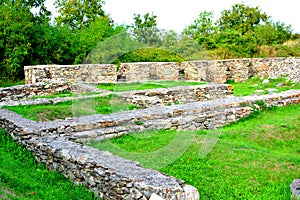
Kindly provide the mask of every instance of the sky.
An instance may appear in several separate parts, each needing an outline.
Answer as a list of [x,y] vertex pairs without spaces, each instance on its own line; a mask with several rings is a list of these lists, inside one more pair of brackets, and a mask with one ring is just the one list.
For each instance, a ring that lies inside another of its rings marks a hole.
[[[109,14],[116,24],[124,24],[131,25],[133,22],[134,13],[143,15],[149,12],[157,16],[157,27],[160,29],[174,30],[180,33],[183,29],[192,24],[195,19],[198,18],[200,12],[207,11],[213,11],[215,19],[219,18],[223,10],[230,9],[233,4],[239,3],[243,3],[254,7],[258,6],[261,11],[265,12],[271,17],[274,22],[280,21],[287,25],[291,25],[294,33],[300,33],[300,12],[298,0],[224,0],[149,0],[105,0],[105,3],[103,7],[104,11]],[[51,11],[55,11],[53,3],[55,1],[47,0],[46,4]]]

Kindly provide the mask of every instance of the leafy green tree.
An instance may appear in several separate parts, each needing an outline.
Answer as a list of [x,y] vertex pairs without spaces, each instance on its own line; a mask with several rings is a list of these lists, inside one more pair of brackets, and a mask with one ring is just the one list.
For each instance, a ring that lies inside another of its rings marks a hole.
[[189,26],[185,29],[184,28],[183,34],[193,38],[196,40],[197,40],[201,37],[206,37],[216,32],[216,27],[213,23],[213,12],[209,12],[205,11],[200,13],[198,18]]
[[157,16],[153,15],[154,14],[151,15],[148,13],[143,16],[143,17],[139,14],[134,14],[134,23],[131,28],[133,29],[133,34],[137,41],[152,46],[161,46],[162,41],[161,40],[157,26],[157,24],[156,20]]
[[183,34],[188,36],[194,38],[199,44],[208,49],[212,49],[216,47],[213,35],[218,32],[217,31],[217,27],[213,24],[213,12],[209,12],[205,11],[200,13],[198,19],[194,20],[193,24],[192,24],[185,29],[184,28]]
[[56,18],[56,21],[58,25],[66,25],[73,29],[79,28],[80,29],[84,27],[84,26],[88,26],[91,22],[96,20],[96,18],[102,17],[106,16],[102,8],[104,1],[102,0],[56,0],[55,3],[57,8],[60,15]]
[[208,52],[200,45],[193,39],[187,36],[183,36],[177,43],[173,45],[170,49],[171,50],[176,53],[180,55],[188,60],[194,60],[211,59],[211,58]]
[[172,47],[178,43],[178,41],[180,38],[178,34],[173,30],[169,30],[171,31],[165,32],[162,36],[162,48],[166,49],[167,50],[172,50]]
[[72,48],[76,49],[77,55],[73,57],[75,57],[74,63],[76,64],[84,62],[84,61],[88,55],[93,49],[97,48],[98,43],[99,43],[112,36],[122,31],[124,29],[121,27],[114,27],[111,19],[110,19],[106,16],[102,17],[100,17],[96,18],[92,23],[91,21],[89,27],[84,27],[76,32],[76,35],[77,41],[74,47]]
[[252,57],[259,55],[259,49],[261,45],[274,45],[283,43],[292,37],[291,27],[279,22],[273,23],[268,15],[260,10],[258,7],[253,7],[242,4],[236,4],[231,7],[231,9],[222,11],[221,17],[216,21],[215,26],[212,22],[213,12],[204,12],[200,13],[199,18],[195,20],[193,24],[183,31],[184,34],[194,39],[202,46],[210,51],[213,57],[222,59],[227,58]]
[[221,16],[217,22],[218,27],[220,31],[228,29],[233,29],[239,31],[243,34],[249,31],[253,31],[255,27],[259,26],[262,22],[267,22],[269,18],[269,17],[266,13],[262,13],[258,7],[252,7],[242,4],[234,4],[230,10],[223,10]]
[[26,1],[20,0],[2,0],[0,6],[0,64],[1,72],[0,70],[1,79],[11,80],[12,81],[20,79],[24,76],[23,71],[23,66],[31,63],[31,61],[40,59],[40,55],[35,53],[40,50],[39,48],[35,49],[38,45],[41,46],[44,40],[41,36],[40,33],[47,24],[46,22],[49,18],[49,12],[44,10],[35,15],[31,13],[31,9],[37,7],[41,7],[42,10],[46,8],[43,6],[44,0],[30,0]]
[[145,48],[149,46],[145,44],[137,41],[128,33],[126,29],[121,30],[121,28],[117,28],[116,32],[120,32],[112,36],[107,38],[106,37],[104,41],[98,42],[98,44],[87,56],[84,62],[85,63],[99,63],[106,64],[111,63],[113,62],[118,63],[117,59],[123,55],[129,52],[143,48]]
[[252,57],[256,54],[258,50],[258,46],[257,44],[255,35],[251,32],[243,34],[240,31],[232,29],[226,29],[221,32],[215,35],[216,49],[213,56],[214,57],[225,59],[232,58]]
[[274,22],[267,22],[267,23],[256,28],[254,31],[258,40],[259,45],[275,45],[284,43],[292,37],[292,31],[290,26],[286,26],[285,24],[278,22],[272,23]]

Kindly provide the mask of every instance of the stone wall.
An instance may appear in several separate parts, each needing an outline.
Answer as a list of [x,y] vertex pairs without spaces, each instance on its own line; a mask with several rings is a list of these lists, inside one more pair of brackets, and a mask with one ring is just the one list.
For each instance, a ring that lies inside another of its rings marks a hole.
[[113,82],[117,82],[116,66],[111,64],[94,64],[92,65],[86,64],[84,65],[48,65],[26,66],[24,67],[25,79],[26,84],[41,82],[66,82],[71,83],[82,82],[90,83]]
[[218,83],[225,83],[228,79],[237,82],[241,82],[245,81],[250,77],[256,76],[262,78],[277,78],[282,76],[286,78],[295,82],[300,82],[300,58],[250,58],[248,59],[235,59],[223,60],[201,61],[195,61],[185,62],[181,64],[183,67],[185,73],[186,79],[191,80],[204,81]]
[[32,83],[48,81],[83,82],[95,83],[124,81],[128,82],[132,82],[152,80],[177,80],[182,79],[196,81],[202,81],[218,83],[224,83],[228,80],[232,80],[238,82],[246,81],[250,76],[256,76],[264,78],[277,78],[281,76],[284,76],[296,82],[300,82],[300,58],[248,58],[244,59],[215,60],[203,61],[191,61],[179,63],[173,62],[143,63],[122,63],[117,72],[117,66],[110,64],[68,65],[70,66],[51,65],[41,66],[24,66],[26,84]]
[[105,199],[149,199],[151,195],[155,193],[166,199],[199,199],[199,195],[197,189],[181,181],[153,170],[143,168],[136,162],[117,157],[107,152],[102,152],[90,147],[85,146],[72,142],[87,142],[95,140],[101,140],[126,134],[135,131],[142,131],[148,129],[171,129],[186,130],[211,129],[219,127],[238,120],[250,114],[260,107],[255,103],[263,101],[266,106],[279,106],[300,103],[300,90],[292,90],[276,94],[271,94],[258,96],[234,97],[218,100],[191,103],[164,107],[158,106],[141,110],[121,112],[108,115],[100,115],[86,116],[62,120],[56,120],[52,122],[35,122],[25,119],[19,115],[5,109],[0,109],[0,127],[12,136],[15,140],[24,145],[30,150],[33,151],[38,161],[46,163],[49,169],[53,169],[59,171],[72,180],[77,184],[81,183],[83,184]]
[[71,91],[71,88],[69,84],[63,83],[57,83],[51,82],[53,83],[37,83],[33,84],[21,85],[10,87],[4,88],[0,88],[0,102],[17,101],[27,98],[30,98],[36,96],[43,96],[47,95],[54,94],[61,92]]
[[[146,129],[186,129],[191,130],[216,128],[228,124],[248,115],[253,111],[252,106],[258,101],[263,101],[266,106],[281,106],[291,104],[295,104],[300,102],[300,90],[291,90],[284,92],[265,95],[238,97],[232,97],[224,99],[214,100],[203,102],[196,102],[179,105],[167,106],[156,106],[141,110],[126,111],[105,115],[99,115],[85,116],[62,120],[57,120],[49,122],[35,122],[26,120],[26,130],[18,129],[18,131],[24,131],[28,134],[21,134],[21,136],[28,137],[32,134],[43,136],[55,134],[75,140],[79,137],[85,138],[88,134],[82,133],[85,131],[94,131],[95,135],[91,134],[91,138],[100,136],[103,139],[122,135],[131,132],[138,131],[142,131]],[[24,120],[19,116],[2,108],[1,112],[2,116],[1,121],[12,118],[16,120],[8,124],[22,124]],[[137,121],[143,122],[137,126]]]
[[233,88],[231,85],[223,84],[204,84],[206,85],[188,86],[181,86],[170,88],[151,89],[145,90],[139,90],[123,93],[119,95],[127,102],[138,106],[144,108],[152,107],[156,105],[165,106],[171,106],[169,105],[188,103],[200,101],[205,101],[229,97],[233,95]]
[[136,162],[114,156],[110,152],[105,152],[86,146],[81,145],[68,140],[55,134],[45,134],[47,127],[50,133],[52,124],[48,125],[41,123],[35,123],[6,110],[0,110],[0,127],[7,131],[17,141],[35,154],[37,161],[45,163],[49,169],[59,171],[69,178],[76,184],[82,184],[96,193],[100,198],[109,199],[128,199],[132,200],[143,199],[149,199],[153,193],[158,195],[166,199],[174,199],[199,200],[199,195],[197,189],[181,181],[153,170],[143,168]]
[[125,80],[123,81],[136,82],[141,82],[149,80],[178,80],[179,76],[179,64],[175,62],[147,62],[143,63],[122,63],[120,64],[120,68],[118,72],[118,80],[120,81]]

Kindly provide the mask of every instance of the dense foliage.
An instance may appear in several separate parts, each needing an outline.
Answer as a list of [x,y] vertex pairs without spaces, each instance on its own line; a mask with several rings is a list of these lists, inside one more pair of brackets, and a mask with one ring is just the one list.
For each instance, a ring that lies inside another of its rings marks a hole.
[[147,13],[145,15],[135,14],[133,24],[116,26],[111,18],[103,10],[104,1],[70,0],[56,0],[55,4],[58,10],[59,15],[54,22],[51,13],[44,7],[45,0],[0,0],[0,83],[22,80],[24,76],[23,67],[27,65],[48,64],[110,63],[115,62],[154,61],[173,61],[211,59],[237,58],[244,57],[289,56],[299,56],[300,42],[298,34],[292,34],[291,27],[279,22],[273,22],[269,16],[257,7],[252,7],[242,4],[234,4],[231,9],[223,11],[220,18],[214,23],[212,12],[202,12],[197,19],[180,34],[173,31],[160,30],[157,28],[156,15]]
[[134,62],[180,62],[184,61],[184,58],[177,54],[173,52],[162,49],[154,48],[143,48],[141,49],[135,50],[127,53],[114,60],[112,63],[119,64],[119,63]]
[[213,24],[213,12],[204,12],[200,13],[199,18],[194,21],[194,23],[187,27],[182,33],[193,38],[201,45],[210,51],[212,56],[216,58],[220,58],[224,59],[229,58],[254,57],[260,57],[260,47],[263,45],[273,46],[282,44],[292,38],[292,32],[291,27],[279,22],[272,22],[271,18],[267,14],[262,12],[258,7],[253,7],[242,4],[234,4],[231,9],[223,11],[219,19]]
[[[98,1],[56,1],[57,5],[60,9],[61,15],[56,19],[56,23],[51,23],[51,15],[44,6],[44,0],[32,0],[28,1],[22,0],[1,0],[0,11],[0,82],[22,80],[24,75],[23,68],[25,65],[48,64],[67,64],[82,63],[91,50],[95,48],[99,42],[119,32],[120,27],[115,27],[112,20],[101,12],[92,12],[95,14],[90,16],[91,8],[96,9],[101,7]],[[75,3],[76,7],[81,9],[75,12],[68,10],[71,3]],[[64,4],[69,6],[61,8]],[[32,11],[38,9],[38,13]]]

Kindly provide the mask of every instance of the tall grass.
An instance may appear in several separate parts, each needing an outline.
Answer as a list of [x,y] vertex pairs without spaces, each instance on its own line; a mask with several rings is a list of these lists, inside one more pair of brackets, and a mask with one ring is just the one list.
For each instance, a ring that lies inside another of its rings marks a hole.
[[0,128],[0,199],[27,200],[33,200],[34,199],[39,200],[43,199],[56,200],[81,200],[96,199],[95,195],[82,186],[76,186],[62,175],[53,171],[48,171],[44,164],[37,164],[33,154],[27,151],[25,148],[14,142],[12,138],[2,130]]

